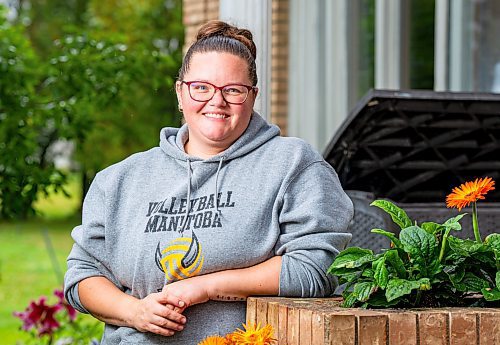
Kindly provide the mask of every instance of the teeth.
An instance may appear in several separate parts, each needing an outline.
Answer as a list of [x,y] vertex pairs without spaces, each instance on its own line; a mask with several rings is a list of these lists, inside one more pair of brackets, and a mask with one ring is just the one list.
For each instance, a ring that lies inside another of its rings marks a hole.
[[210,113],[206,113],[205,116],[211,118],[216,118],[221,119],[226,118],[226,115],[222,114]]

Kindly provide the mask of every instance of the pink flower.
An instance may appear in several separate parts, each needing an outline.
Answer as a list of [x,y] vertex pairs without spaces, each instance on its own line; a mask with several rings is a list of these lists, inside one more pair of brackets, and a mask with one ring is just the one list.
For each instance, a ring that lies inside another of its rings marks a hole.
[[45,312],[45,316],[43,319],[41,323],[41,327],[39,327],[39,336],[46,334],[49,335],[59,328],[60,324],[59,323],[55,318],[54,316],[56,312],[60,309],[60,306],[56,305],[54,306],[48,307]]
[[58,305],[59,305],[65,308],[68,314],[70,321],[74,321],[75,320],[77,315],[77,311],[72,306],[68,304],[64,297],[64,295],[63,290],[56,289],[55,291],[54,289],[54,294],[58,299]]
[[32,301],[31,302],[24,312],[14,312],[13,315],[23,321],[23,330],[29,330],[34,327],[38,330],[38,335],[40,336],[46,334],[51,335],[59,326],[59,322],[54,318],[54,314],[63,307],[60,305],[49,306],[45,304],[46,298],[41,296],[38,302]]

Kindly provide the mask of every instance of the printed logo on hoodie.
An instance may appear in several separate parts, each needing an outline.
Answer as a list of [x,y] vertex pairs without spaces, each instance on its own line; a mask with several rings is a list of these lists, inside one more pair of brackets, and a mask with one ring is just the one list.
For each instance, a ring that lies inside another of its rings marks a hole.
[[165,249],[161,250],[160,247],[160,242],[158,242],[155,255],[155,261],[158,268],[165,273],[166,281],[175,281],[185,279],[197,275],[202,268],[204,260],[201,246],[196,236],[193,231],[192,237],[181,237],[171,241]]
[[[221,215],[222,209],[235,207],[235,203],[232,199],[233,191],[217,193],[217,206],[215,194],[206,195],[189,200],[190,207],[188,211],[187,206],[187,199],[171,197],[159,202],[155,201],[149,202],[147,215],[148,219],[144,232],[150,234],[162,232],[177,232],[182,236],[173,240],[163,249],[159,241],[155,253],[156,266],[165,274],[167,281],[175,281],[185,279],[197,275],[203,267],[204,257],[201,244],[195,234],[195,229],[218,228],[222,227],[222,219]],[[187,231],[191,236],[183,235]]]
[[[148,220],[143,233],[153,233],[167,231],[175,231],[181,233],[186,230],[192,230],[202,228],[209,228],[222,227],[220,213],[216,211],[215,200],[215,193],[190,200],[190,209],[188,214],[187,209],[187,199],[183,198],[171,197],[161,201],[150,201],[147,214]],[[217,198],[217,207],[219,210],[225,208],[234,207],[235,203],[232,200],[232,191],[218,193]]]

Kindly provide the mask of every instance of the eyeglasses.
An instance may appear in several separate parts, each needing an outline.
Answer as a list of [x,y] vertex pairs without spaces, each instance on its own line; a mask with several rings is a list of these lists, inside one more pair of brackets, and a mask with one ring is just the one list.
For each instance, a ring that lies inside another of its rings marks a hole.
[[228,104],[243,104],[246,100],[250,91],[255,89],[257,87],[240,84],[230,84],[219,87],[208,82],[194,81],[180,81],[188,86],[190,96],[194,101],[203,102],[209,101],[214,97],[216,90],[220,90],[223,98]]

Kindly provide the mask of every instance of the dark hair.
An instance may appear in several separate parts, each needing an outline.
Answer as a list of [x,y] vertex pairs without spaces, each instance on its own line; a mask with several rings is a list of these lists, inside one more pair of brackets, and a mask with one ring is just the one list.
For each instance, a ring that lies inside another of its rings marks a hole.
[[249,30],[238,28],[222,21],[214,20],[208,22],[202,26],[199,30],[196,38],[196,42],[191,45],[186,54],[179,72],[179,80],[183,80],[184,76],[189,69],[192,57],[195,53],[214,52],[226,52],[242,58],[248,63],[248,71],[250,80],[255,87],[258,80],[256,70],[256,48],[252,34]]

